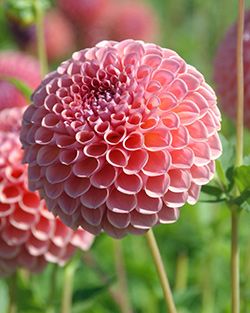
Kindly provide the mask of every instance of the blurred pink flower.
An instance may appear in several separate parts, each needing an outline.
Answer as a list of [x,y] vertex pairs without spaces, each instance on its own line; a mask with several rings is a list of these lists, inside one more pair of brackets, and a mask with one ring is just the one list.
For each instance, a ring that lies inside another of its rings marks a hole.
[[[75,30],[72,24],[65,16],[60,10],[54,9],[46,12],[44,25],[45,33],[45,41],[47,56],[49,61],[52,62],[58,61],[72,53],[75,50],[76,42]],[[37,49],[36,34],[36,30],[35,25],[23,25],[18,21],[10,18],[9,21],[9,26],[12,33],[16,41],[22,50],[35,54]]]
[[19,132],[21,128],[22,116],[23,113],[25,109],[25,107],[12,107],[10,108],[6,108],[2,110],[0,110],[0,132]]
[[[216,85],[216,87],[222,108],[230,117],[235,119],[236,115],[237,87],[236,64],[236,56],[237,34],[236,24],[234,24],[228,31],[223,39],[220,44],[215,58],[214,67],[214,78]],[[244,51],[244,93],[245,99],[244,103],[245,107],[244,115],[245,121],[245,125],[250,129],[250,56],[250,10],[245,13],[244,35],[243,39]]]
[[62,63],[57,70],[46,77],[33,96],[33,104],[24,112],[21,139],[25,151],[24,162],[29,163],[29,181],[31,190],[38,190],[45,199],[49,208],[54,214],[58,214],[68,226],[73,227],[80,225],[91,233],[96,234],[103,230],[115,237],[121,237],[129,233],[142,234],[157,223],[170,223],[177,220],[179,213],[179,208],[187,202],[193,204],[197,201],[201,186],[209,182],[214,174],[215,166],[214,160],[221,155],[221,145],[217,131],[220,129],[220,113],[216,104],[216,97],[213,91],[206,83],[203,76],[193,67],[189,65],[178,55],[174,51],[140,41],[126,40],[121,42],[103,41],[92,48],[73,53],[72,59]]
[[71,19],[73,23],[83,27],[89,24],[90,28],[92,24],[93,23],[101,16],[103,11],[104,11],[111,1],[112,0],[80,0],[76,1],[68,0],[57,0],[58,6],[60,7],[67,17]]
[[5,276],[10,274],[15,271],[18,267],[23,267],[35,272],[42,270],[48,262],[57,263],[61,266],[70,259],[76,248],[87,250],[90,246],[93,240],[93,235],[81,229],[74,231],[63,224],[58,217],[54,217],[46,208],[44,200],[40,200],[38,193],[30,192],[27,186],[27,167],[21,163],[23,155],[17,133],[4,132],[0,131],[0,276]]
[[6,76],[7,78],[11,77],[22,81],[27,84],[30,88],[35,89],[39,85],[41,81],[39,68],[39,64],[36,59],[21,52],[6,51],[0,53],[0,110],[10,107],[25,106],[27,102],[23,95],[10,83],[5,80]]
[[[72,25],[60,11],[56,9],[46,12],[45,23],[45,40],[47,52],[48,59],[51,61],[60,60],[64,57],[67,56],[73,52],[76,44],[74,30]],[[33,40],[33,46],[35,43]]]
[[150,6],[140,1],[132,1],[118,2],[114,1],[108,10],[103,11],[102,15],[94,24],[93,22],[80,30],[82,33],[81,37],[82,39],[82,43],[86,46],[91,46],[104,39],[107,40],[115,40],[120,41],[126,39],[138,39],[150,42],[159,39],[159,25],[156,14]]

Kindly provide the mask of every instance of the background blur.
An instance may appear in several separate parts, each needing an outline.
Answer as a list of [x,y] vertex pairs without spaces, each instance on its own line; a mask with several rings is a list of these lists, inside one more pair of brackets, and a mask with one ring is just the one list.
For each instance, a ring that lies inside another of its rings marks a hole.
[[[187,205],[181,209],[181,215],[179,220],[176,224],[158,226],[154,229],[173,288],[177,306],[180,313],[213,313],[230,312],[230,277],[229,273],[230,261],[230,212],[224,205],[201,202],[194,206]],[[143,0],[141,4],[154,12],[145,19],[150,26],[153,20],[156,25],[155,35],[150,34],[151,38],[161,46],[171,48],[177,52],[189,63],[198,68],[204,75],[207,81],[213,86],[213,61],[217,46],[229,26],[235,21],[237,14],[237,0]],[[75,291],[73,313],[81,312],[98,313],[119,312],[119,308],[110,295],[109,288],[115,288],[114,251],[113,240],[105,235],[101,235],[96,240],[89,254],[84,256],[85,260],[78,268],[74,286]],[[130,299],[135,313],[143,313],[166,312],[157,276],[144,237],[136,237],[128,236],[122,240],[127,273]],[[31,277],[30,282],[20,286],[19,304],[23,313],[44,312],[50,277],[53,266],[49,266],[44,273]],[[242,212],[240,233],[241,259],[242,313],[250,312],[250,236],[249,232],[250,216],[247,212]],[[97,25],[92,25],[90,20],[85,27],[83,34],[79,34],[79,27],[73,22],[74,34],[77,38],[71,45],[67,44],[68,51],[64,52],[64,56],[52,56],[50,63],[52,69],[77,48],[84,47],[90,42],[94,43],[95,38],[106,40],[105,36],[118,36],[122,34],[114,34],[114,25],[105,33],[104,24],[99,19]],[[4,10],[1,5],[0,14],[0,50],[16,50],[20,49],[20,45],[12,32]],[[235,130],[232,122],[223,115],[223,135],[231,141],[233,146]],[[6,281],[0,279],[0,313],[5,313],[8,298]],[[55,300],[59,305],[61,290],[63,269],[59,269],[57,275],[57,284],[58,288],[55,294]],[[250,133],[246,130],[246,139],[245,152],[249,154],[250,150]],[[53,28],[57,28],[57,36],[63,35],[62,43],[67,39],[54,20]],[[31,43],[28,47],[21,47],[30,53],[35,53]],[[121,5],[124,1],[116,0],[116,5]],[[120,28],[118,19],[115,27]],[[230,158],[230,154],[222,158]],[[72,23],[72,17],[67,20]],[[97,265],[92,261],[96,259]],[[245,2],[250,6],[250,1]],[[133,1],[131,5],[137,2]]]

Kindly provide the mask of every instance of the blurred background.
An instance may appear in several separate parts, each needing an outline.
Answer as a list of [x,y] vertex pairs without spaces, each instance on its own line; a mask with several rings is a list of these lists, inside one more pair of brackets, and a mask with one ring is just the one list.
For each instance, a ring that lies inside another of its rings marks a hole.
[[[45,39],[51,69],[55,68],[62,61],[71,55],[73,51],[91,46],[103,39],[120,40],[127,38],[141,39],[154,42],[176,51],[189,63],[198,68],[204,75],[207,81],[214,87],[213,67],[216,50],[228,27],[237,19],[237,1],[233,0],[158,0],[124,1],[120,0],[112,1],[103,0],[87,1],[68,1],[58,0],[51,3],[45,18]],[[187,205],[182,208],[179,221],[172,225],[163,225],[155,227],[155,233],[173,287],[175,300],[180,313],[213,313],[230,312],[230,276],[229,272],[230,262],[230,213],[226,206],[219,203],[201,202],[194,206]],[[97,313],[120,312],[118,305],[112,297],[112,290],[116,288],[116,279],[114,265],[114,241],[105,235],[100,235],[95,241],[91,250],[84,255],[78,268],[74,284],[74,298],[73,313],[82,312]],[[129,296],[134,312],[142,313],[166,312],[160,287],[154,266],[144,238],[128,236],[122,240],[128,282]],[[29,20],[29,15],[23,16],[22,22],[18,19],[12,9],[6,10],[1,0],[0,15],[0,56],[3,51],[15,51],[19,50],[36,57],[35,28]],[[41,274],[31,276],[29,280],[19,282],[19,302],[20,312],[44,312],[53,270],[52,264]],[[241,261],[242,313],[250,312],[250,236],[249,232],[250,216],[244,211],[241,217],[240,235]],[[227,155],[222,157],[222,162],[232,162],[235,131],[233,122],[223,114],[222,135],[230,141],[222,140],[228,149]],[[5,313],[8,301],[7,281],[2,279],[0,283],[0,313]],[[57,270],[57,288],[53,297],[59,308],[63,273],[63,268]],[[250,154],[250,134],[246,129],[245,153]],[[205,195],[200,199],[207,200]],[[245,2],[250,6],[250,0]]]

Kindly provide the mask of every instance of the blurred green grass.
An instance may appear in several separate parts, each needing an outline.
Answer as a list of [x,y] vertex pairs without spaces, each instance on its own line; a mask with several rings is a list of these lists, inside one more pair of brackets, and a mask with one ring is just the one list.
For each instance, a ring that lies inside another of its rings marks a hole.
[[[184,288],[174,293],[179,313],[230,313],[230,212],[224,205],[201,203],[194,206],[186,206],[181,209],[181,216],[179,221],[172,225],[162,225],[155,228],[155,232],[172,286],[175,285],[179,257],[184,254],[187,259],[187,279]],[[160,20],[162,37],[158,42],[163,46],[176,50],[185,60],[198,68],[212,85],[213,59],[218,44],[229,25],[235,21],[237,13],[237,1],[229,0],[218,1],[214,0],[148,0],[156,10]],[[135,237],[129,236],[122,240],[128,278],[129,291],[134,313],[164,313],[165,309],[161,291],[155,269],[144,237]],[[75,290],[82,289],[82,303],[76,305],[73,312],[104,313],[112,312],[116,313],[120,310],[111,298],[107,288],[99,288],[102,284],[97,274],[83,262],[77,272],[75,283]],[[250,312],[250,236],[249,232],[250,216],[244,212],[241,217],[240,236],[240,242],[242,255],[241,264],[242,313]],[[115,273],[113,256],[114,252],[112,239],[102,234],[96,240],[91,251],[99,265],[109,278],[113,279]],[[33,278],[32,283],[35,298],[38,303],[46,303],[46,293],[50,284],[51,265],[45,272]],[[0,49],[17,48],[5,25],[5,19],[2,8],[0,14]],[[0,313],[4,313],[6,305],[6,286],[4,281],[0,281]],[[223,123],[223,134],[228,137],[234,137],[234,125],[225,117]],[[55,296],[55,303],[59,302],[62,283],[63,270],[59,269],[58,282],[59,289]],[[249,133],[247,133],[246,142],[246,152],[250,154]],[[23,309],[19,312],[36,312],[38,311]],[[83,291],[90,293],[90,297],[86,298]],[[250,0],[245,3],[250,7]]]

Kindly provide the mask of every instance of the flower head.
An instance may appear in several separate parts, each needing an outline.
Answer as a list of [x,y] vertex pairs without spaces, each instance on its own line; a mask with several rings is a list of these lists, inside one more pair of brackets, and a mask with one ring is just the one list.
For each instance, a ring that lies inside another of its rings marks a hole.
[[119,42],[104,41],[91,48],[74,53],[71,59],[62,63],[57,70],[47,76],[33,96],[33,103],[24,113],[21,139],[25,152],[24,161],[29,163],[29,181],[31,190],[38,190],[45,199],[50,210],[61,217],[64,222],[71,227],[81,226],[92,233],[97,234],[103,230],[115,237],[121,237],[129,233],[142,234],[157,223],[170,223],[177,220],[179,213],[179,208],[187,202],[192,204],[197,201],[201,185],[208,183],[214,174],[214,160],[221,155],[221,144],[217,132],[220,128],[220,113],[216,105],[216,98],[214,92],[206,83],[202,75],[193,67],[189,65],[178,55],[174,51],[140,41],[127,40]]
[[18,79],[22,81],[27,84],[30,88],[35,89],[39,85],[41,81],[39,67],[39,63],[32,57],[20,52],[15,52],[8,51],[0,53],[0,110],[10,107],[23,106],[28,103],[20,92],[12,84],[6,81],[6,78],[13,78]]
[[[214,67],[214,79],[216,84],[216,88],[220,99],[220,104],[222,105],[222,109],[231,117],[235,119],[236,115],[237,88],[236,59],[237,33],[237,26],[235,23],[227,32],[220,44],[215,58]],[[250,128],[250,81],[248,78],[250,71],[250,60],[249,56],[250,46],[250,10],[245,12],[244,30],[243,41],[244,63],[244,103],[245,109],[244,113],[245,123],[246,127]]]
[[59,6],[64,12],[72,21],[72,22],[76,23],[80,26],[83,27],[90,25],[98,19],[101,15],[102,15],[103,9],[104,11],[111,1],[112,0],[90,0],[92,1],[86,0],[75,1],[69,0],[58,0],[58,4]]
[[20,132],[22,120],[21,120],[23,112],[24,112],[25,108],[23,107],[10,107],[12,108],[7,108],[0,110],[0,132],[16,132],[14,133]]
[[[45,43],[47,55],[49,61],[55,61],[69,55],[74,50],[75,44],[75,39],[74,30],[72,24],[58,9],[54,9],[47,12],[45,16],[44,24],[45,36]],[[34,24],[30,25],[24,25],[15,19],[9,19],[9,25],[11,30],[17,42],[21,48],[32,52],[36,51],[37,47],[36,36],[36,28]]]
[[[93,241],[93,236],[82,229],[74,231],[63,224],[58,217],[54,217],[47,209],[44,200],[41,201],[38,193],[29,191],[27,184],[27,166],[20,163],[23,155],[17,133],[0,131],[0,276],[8,275],[15,271],[18,267],[23,267],[35,272],[42,270],[48,262],[57,263],[61,266],[70,259],[76,248],[84,250],[88,249]],[[0,121],[2,124],[2,114],[6,109],[0,113]],[[9,110],[17,110],[15,108]]]

